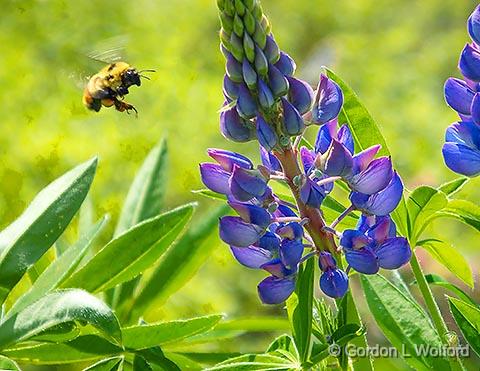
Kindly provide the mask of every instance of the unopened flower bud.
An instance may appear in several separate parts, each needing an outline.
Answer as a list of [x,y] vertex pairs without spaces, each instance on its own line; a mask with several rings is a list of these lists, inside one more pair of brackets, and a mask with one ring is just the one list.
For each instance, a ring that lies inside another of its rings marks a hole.
[[253,39],[258,46],[263,49],[265,49],[267,41],[267,34],[265,30],[260,22],[256,20],[255,23],[255,30],[253,34]]
[[312,103],[314,94],[313,90],[308,83],[298,79],[291,77],[287,77],[289,84],[289,100],[297,110],[300,114],[304,114],[310,110]]
[[247,86],[252,90],[256,87],[257,77],[257,75],[255,71],[247,59],[244,59],[242,63],[242,67],[243,79]]
[[270,151],[276,146],[277,142],[277,136],[274,130],[264,119],[261,115],[258,115],[256,121],[257,129],[256,134],[257,132],[257,138],[261,146]]
[[274,65],[269,65],[268,72],[269,85],[272,92],[276,98],[282,97],[287,94],[289,89],[289,85],[288,81],[278,68]]
[[274,97],[272,92],[266,83],[261,79],[259,79],[258,82],[258,100],[259,102],[261,107],[266,111],[268,111],[274,106],[275,102]]
[[347,176],[351,173],[353,165],[353,161],[352,156],[348,149],[337,140],[333,138],[331,144],[327,151],[323,154],[318,154],[315,160],[315,166],[324,173],[330,176],[339,176],[343,177]]
[[224,75],[223,86],[223,90],[224,96],[229,98],[232,100],[234,100],[238,98],[238,84],[237,84],[230,79],[227,74]]
[[242,66],[234,57],[231,53],[228,53],[227,57],[226,66],[226,72],[229,78],[234,82],[238,83],[243,82],[243,77]]
[[244,31],[244,27],[243,22],[239,15],[237,14],[235,14],[235,16],[233,20],[233,31],[237,36],[242,37]]
[[237,142],[246,142],[254,138],[254,132],[252,128],[248,126],[246,122],[240,117],[235,107],[232,107],[226,110],[225,110],[220,113],[220,129],[225,138]]
[[257,105],[249,90],[245,84],[240,84],[239,86],[237,103],[236,106],[238,112],[241,117],[248,119],[255,117],[257,110]]
[[229,40],[230,44],[230,51],[237,61],[241,62],[243,60],[244,56],[244,52],[242,39],[234,33],[232,33]]
[[255,44],[254,42],[248,33],[244,33],[243,36],[243,48],[246,56],[248,60],[252,63],[254,63],[255,59]]
[[267,58],[270,63],[274,64],[279,60],[280,56],[280,52],[279,48],[272,35],[268,35],[266,38],[266,44],[264,48],[264,51]]
[[304,129],[305,125],[304,124],[303,119],[299,113],[293,105],[284,98],[281,98],[283,110],[283,128],[286,134],[293,136],[301,134]]
[[[255,19],[249,10],[247,9],[243,17],[243,20],[246,31],[251,35],[253,35],[255,31]],[[255,37],[254,40],[255,42]]]
[[287,54],[283,52],[280,52],[280,56],[278,61],[274,64],[283,74],[287,76],[291,76],[295,73],[296,65],[293,59]]
[[268,70],[268,62],[262,50],[257,46],[255,48],[255,69],[259,75],[263,77],[267,76]]

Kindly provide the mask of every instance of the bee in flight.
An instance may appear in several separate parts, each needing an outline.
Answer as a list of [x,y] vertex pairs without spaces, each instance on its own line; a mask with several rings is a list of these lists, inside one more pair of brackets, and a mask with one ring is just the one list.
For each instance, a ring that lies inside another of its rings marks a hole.
[[127,63],[121,61],[117,61],[109,64],[103,68],[96,74],[89,78],[84,90],[83,97],[83,103],[89,109],[98,112],[102,106],[109,107],[114,106],[117,111],[130,113],[131,110],[138,114],[137,110],[133,105],[128,103],[123,100],[125,95],[129,94],[129,88],[134,85],[141,86],[141,78],[150,79],[146,76],[142,75],[143,72],[156,72],[150,69],[138,71]]

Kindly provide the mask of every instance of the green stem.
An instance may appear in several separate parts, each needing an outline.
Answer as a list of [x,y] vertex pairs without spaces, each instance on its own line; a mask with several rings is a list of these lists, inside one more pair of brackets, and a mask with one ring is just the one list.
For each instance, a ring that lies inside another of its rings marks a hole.
[[[440,337],[443,344],[449,346],[448,334],[449,330],[443,318],[439,308],[433,296],[433,294],[424,275],[414,250],[413,249],[410,265],[423,298],[436,330]],[[449,357],[449,362],[452,370],[464,370],[461,361],[455,357]],[[411,244],[413,247],[415,244]]]

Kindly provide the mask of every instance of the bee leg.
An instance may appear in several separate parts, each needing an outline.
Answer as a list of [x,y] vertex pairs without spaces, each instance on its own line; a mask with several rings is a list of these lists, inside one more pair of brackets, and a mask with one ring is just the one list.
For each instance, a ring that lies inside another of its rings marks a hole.
[[136,114],[136,116],[138,116],[138,112],[134,106],[130,104],[123,101],[121,101],[117,99],[114,100],[114,101],[116,109],[121,112],[127,112],[127,114],[130,114],[130,111],[133,110]]

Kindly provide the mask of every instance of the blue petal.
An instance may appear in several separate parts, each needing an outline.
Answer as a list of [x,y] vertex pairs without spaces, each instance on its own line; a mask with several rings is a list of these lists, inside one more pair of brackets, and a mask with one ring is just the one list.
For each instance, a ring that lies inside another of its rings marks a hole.
[[358,230],[354,230],[348,229],[343,232],[339,244],[345,249],[359,249],[368,245],[373,241],[362,232]]
[[236,202],[232,201],[228,201],[228,203],[239,215],[245,222],[255,224],[261,227],[266,229],[272,222],[272,218],[269,212],[263,208],[252,204]]
[[352,169],[353,165],[353,161],[352,156],[348,149],[336,139],[332,139],[331,145],[327,151],[322,155],[318,157],[315,163],[317,168],[318,168],[324,173],[330,176],[340,176],[345,177],[351,174]]
[[333,138],[337,138],[337,131],[336,133],[337,121],[333,120],[321,126],[318,131],[315,144],[315,153],[325,153],[328,149],[330,145]]
[[386,239],[390,237],[392,228],[393,222],[388,215],[384,217],[378,217],[375,225],[368,230],[367,235],[374,240],[378,244],[382,244]]
[[283,110],[283,126],[285,133],[291,136],[297,135],[301,134],[305,126],[303,119],[295,107],[289,102],[285,98],[281,98]]
[[446,142],[454,142],[458,143],[463,144],[474,149],[480,149],[480,126],[472,122],[464,121],[454,123],[447,128],[445,138]]
[[388,157],[381,157],[370,162],[367,168],[356,175],[348,179],[348,183],[354,191],[366,194],[373,194],[378,192],[385,188],[391,181],[393,174],[391,159]]
[[267,189],[267,184],[265,180],[257,171],[253,170],[247,170],[240,167],[234,165],[234,169],[230,178],[229,182],[230,190],[234,197],[239,201],[248,201],[255,197],[260,197],[264,195]]
[[444,88],[445,99],[448,105],[456,111],[462,114],[470,115],[470,109],[473,97],[475,93],[473,91],[464,81],[456,78],[450,78],[446,80]]
[[480,43],[480,6],[477,6],[471,15],[468,20],[468,31],[471,37],[475,42],[478,46]]
[[301,80],[291,77],[287,77],[289,84],[289,92],[288,96],[291,103],[296,109],[300,114],[304,114],[309,111],[312,103],[314,92],[313,94],[313,90],[309,84]]
[[387,269],[398,269],[409,261],[411,257],[411,249],[406,239],[402,237],[396,237],[388,239],[375,251],[377,255],[380,267]]
[[223,136],[227,139],[237,142],[246,142],[252,140],[254,137],[254,131],[246,125],[245,121],[240,117],[235,106],[220,113],[220,129]]
[[223,91],[224,95],[232,100],[236,99],[238,96],[238,84],[234,82],[229,78],[227,74],[224,75],[223,87]]
[[238,262],[243,265],[250,268],[258,269],[262,268],[260,267],[272,259],[272,253],[269,251],[255,246],[241,247],[230,246],[232,253]]
[[284,239],[281,244],[280,249],[280,256],[282,261],[284,265],[292,267],[296,266],[299,262],[302,257],[304,247],[303,243],[299,240],[295,239],[294,240]]
[[210,163],[201,163],[200,166],[200,172],[202,181],[206,187],[215,192],[223,194],[230,194],[229,181],[230,173],[225,171],[222,166],[216,164]]
[[347,125],[343,125],[339,130],[337,135],[338,141],[344,145],[349,151],[353,156],[354,153],[354,142],[353,137],[349,128]]
[[260,153],[262,162],[263,165],[269,169],[269,170],[282,172],[283,171],[280,163],[276,156],[272,153],[268,151],[264,148],[261,145],[260,149]]
[[295,73],[296,65],[293,59],[287,54],[283,52],[280,52],[280,56],[279,60],[275,63],[275,67],[279,69],[283,74],[287,76],[291,76]]
[[323,251],[319,253],[319,262],[318,260],[320,271],[325,271],[329,269],[334,269],[337,267],[335,258],[328,252]]
[[381,145],[374,145],[360,152],[353,157],[353,168],[352,170],[354,174],[357,174],[366,169],[381,148]]
[[301,240],[303,237],[303,228],[299,223],[295,222],[290,222],[286,224],[279,227],[278,229],[274,232],[280,236],[280,237],[285,238],[292,240],[296,239]]
[[480,151],[476,149],[473,149],[463,144],[448,142],[444,144],[442,151],[445,163],[453,172],[472,177],[480,174]]
[[257,110],[257,105],[253,97],[245,84],[240,84],[239,86],[237,103],[236,106],[237,111],[240,116],[246,119],[250,119],[256,116]]
[[273,233],[269,231],[267,231],[256,243],[255,245],[263,249],[275,252],[279,251],[280,245],[281,240],[280,237]]
[[261,79],[259,79],[258,82],[258,100],[262,108],[267,111],[271,109],[275,103],[275,100],[272,92],[266,83]]
[[258,241],[265,231],[265,230],[256,225],[244,222],[240,217],[228,216],[220,218],[219,228],[220,238],[227,244],[239,247],[246,247],[254,244]]
[[343,271],[339,269],[328,269],[327,271],[323,272],[320,278],[320,287],[323,292],[328,296],[332,298],[339,298],[344,296],[348,289],[348,278],[347,274]]
[[315,96],[315,100],[312,112],[312,117],[314,123],[323,124],[337,117],[343,104],[343,94],[341,88],[333,81],[323,74],[321,74],[319,84]]
[[231,151],[220,149],[213,148],[209,148],[207,151],[208,155],[219,163],[224,169],[224,170],[229,172],[233,171],[233,165],[235,164],[246,169],[252,169],[253,165],[251,161],[247,157],[237,153]]
[[360,273],[367,274],[373,274],[377,273],[379,269],[379,265],[378,260],[376,255],[372,249],[368,247],[364,247],[358,250],[354,249],[345,249],[345,256],[346,260],[351,267]]
[[476,82],[480,81],[480,55],[479,51],[470,44],[467,44],[462,51],[459,63],[459,68],[462,74],[467,78],[471,80]]
[[350,195],[350,200],[355,208],[365,213],[380,216],[384,216],[392,212],[397,206],[401,199],[403,192],[403,184],[398,174],[395,171],[391,181],[382,191],[369,196],[360,193],[354,192]]
[[291,209],[287,206],[282,204],[280,204],[275,212],[275,216],[278,217],[297,217],[297,214]]
[[268,304],[278,304],[284,302],[293,292],[295,288],[295,283],[293,279],[287,278],[277,278],[270,276],[265,279],[259,283],[258,288],[258,293],[260,298],[263,303]]
[[276,146],[277,142],[277,136],[274,130],[264,119],[261,115],[258,115],[256,120],[257,128],[257,137],[260,145],[270,151]]
[[274,65],[269,65],[268,75],[269,85],[275,97],[279,97],[283,96],[287,94],[289,89],[289,84],[283,73]]
[[306,177],[303,183],[300,188],[300,197],[303,203],[313,208],[319,208],[323,201],[325,197],[324,189],[320,186],[314,181],[308,177]]
[[313,169],[314,165],[315,157],[313,153],[305,147],[301,147],[300,151],[300,155],[305,174],[309,174],[312,169]]
[[476,93],[473,98],[471,106],[471,117],[475,124],[480,124],[480,93]]
[[261,268],[278,278],[282,278],[288,275],[290,272],[285,266],[279,258],[277,258],[269,261],[265,263],[261,266]]

